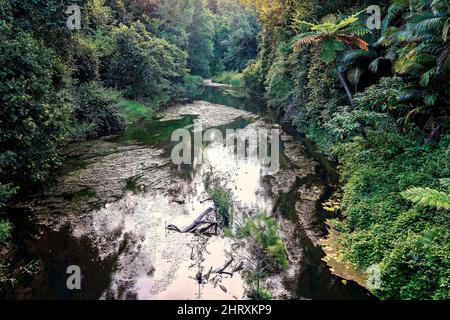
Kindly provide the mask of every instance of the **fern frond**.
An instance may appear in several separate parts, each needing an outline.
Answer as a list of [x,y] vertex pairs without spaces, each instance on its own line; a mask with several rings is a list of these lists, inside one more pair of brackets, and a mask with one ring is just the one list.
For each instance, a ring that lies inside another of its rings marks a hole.
[[336,25],[337,29],[341,29],[346,27],[358,21],[358,18],[356,16],[352,16],[345,19]]
[[302,20],[294,20],[297,24],[306,26],[310,27],[314,27],[315,25],[315,24]]
[[399,30],[391,35],[390,39],[392,42],[401,44],[402,43],[407,43],[416,42],[424,40],[425,36],[424,34],[417,34],[413,32],[410,30]]
[[350,51],[344,54],[342,58],[342,62],[345,64],[352,64],[357,62],[361,62],[373,59],[376,57],[376,53],[372,51],[360,50],[353,50],[355,51]]
[[400,15],[405,10],[405,6],[400,4],[394,3],[390,6],[389,7],[385,17],[382,22],[382,29],[381,31],[383,35],[384,35],[394,19]]
[[369,44],[364,40],[360,38],[355,36],[351,36],[344,34],[337,34],[336,37],[339,40],[349,45],[355,45],[359,47],[362,50],[368,51],[369,49]]
[[450,194],[445,193],[440,191],[429,188],[412,188],[400,193],[404,198],[414,203],[420,204],[433,207],[440,209],[450,210]]
[[450,18],[448,18],[444,24],[443,30],[442,33],[442,37],[445,43],[446,42],[447,42],[448,37],[450,30]]
[[350,26],[342,30],[342,31],[351,35],[359,36],[361,37],[371,33],[371,32],[368,28],[360,26],[356,26]]
[[448,47],[444,48],[438,58],[437,61],[438,68],[440,68],[445,62],[446,61],[450,58],[450,46],[446,46]]
[[293,46],[295,50],[297,50],[306,45],[313,44],[311,43],[316,43],[322,41],[325,37],[324,35],[320,35],[316,33],[312,33],[305,36],[301,37],[295,42],[294,46]]
[[415,23],[413,23],[411,30],[416,33],[422,33],[433,32],[439,30],[443,27],[444,22],[444,18],[442,17],[438,17],[432,16]]
[[383,58],[380,57],[375,59],[369,64],[368,68],[371,72],[376,73],[378,73],[378,69],[379,63]]
[[437,68],[432,68],[430,69],[421,75],[420,82],[419,82],[422,87],[428,87],[429,84],[431,80],[435,77],[437,72],[436,69]]
[[333,40],[330,40],[322,42],[321,46],[322,52],[322,59],[326,64],[330,64],[331,62],[335,61],[337,54],[337,50],[339,50],[338,43]]
[[448,188],[449,192],[450,190],[450,178],[444,178],[439,180],[441,185],[446,188]]

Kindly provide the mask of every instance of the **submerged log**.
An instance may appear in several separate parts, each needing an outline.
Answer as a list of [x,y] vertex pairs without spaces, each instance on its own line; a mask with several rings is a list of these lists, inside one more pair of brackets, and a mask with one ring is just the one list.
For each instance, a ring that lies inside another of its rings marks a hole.
[[[214,221],[203,220],[209,215],[209,214],[215,211],[215,210],[216,209],[211,207],[204,212],[196,219],[195,219],[193,223],[187,227],[183,229],[181,229],[178,227],[172,224],[167,226],[166,229],[169,230],[181,233],[196,233],[198,229],[201,233],[204,233],[214,226],[218,226],[220,222]],[[199,228],[204,225],[208,225],[200,230]]]

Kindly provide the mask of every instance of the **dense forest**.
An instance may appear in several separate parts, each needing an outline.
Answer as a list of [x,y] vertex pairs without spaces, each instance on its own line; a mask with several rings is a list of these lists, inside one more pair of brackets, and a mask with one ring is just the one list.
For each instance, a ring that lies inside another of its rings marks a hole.
[[[448,217],[450,206],[450,2],[446,0],[339,1],[330,0],[114,0],[30,1],[0,0],[0,209],[24,192],[40,185],[63,160],[61,150],[67,143],[121,132],[136,117],[151,117],[154,113],[199,87],[206,78],[244,88],[251,94],[264,97],[269,107],[278,114],[281,123],[292,125],[323,153],[338,161],[341,187],[333,196],[331,227],[339,237],[342,258],[361,270],[380,270],[382,286],[372,290],[380,299],[448,299],[450,295],[450,223]],[[66,9],[74,3],[82,7],[82,29],[68,30]],[[379,28],[369,29],[367,7],[375,4],[381,8]],[[0,242],[8,240],[12,225],[3,218],[0,223]]]
[[270,107],[276,109],[285,121],[291,122],[323,151],[339,159],[342,185],[341,208],[344,219],[332,221],[332,227],[339,232],[344,249],[343,257],[363,270],[375,265],[381,268],[382,287],[374,292],[383,299],[449,299],[450,226],[448,222],[450,158],[449,122],[450,54],[448,41],[449,31],[450,4],[447,0],[380,1],[382,22],[380,30],[369,31],[366,26],[366,9],[374,1],[291,1],[287,0],[269,1],[256,1],[262,25],[259,58],[243,77],[260,80],[252,87],[263,89]]

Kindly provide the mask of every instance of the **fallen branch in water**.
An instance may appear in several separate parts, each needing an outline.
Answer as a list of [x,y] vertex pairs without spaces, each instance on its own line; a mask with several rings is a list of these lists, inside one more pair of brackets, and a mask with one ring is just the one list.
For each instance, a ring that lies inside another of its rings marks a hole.
[[[204,233],[213,227],[216,227],[216,231],[217,231],[217,227],[220,223],[218,221],[214,221],[204,220],[209,214],[215,211],[215,210],[216,209],[211,207],[204,212],[196,219],[195,219],[193,223],[187,227],[183,229],[181,229],[178,227],[172,224],[167,226],[166,229],[169,230],[181,233],[196,233],[198,230],[200,233]],[[207,226],[200,229],[200,227],[204,225],[206,225]]]
[[232,276],[233,276],[233,272],[227,272],[226,269],[231,265],[234,260],[234,258],[230,258],[232,259],[224,265],[225,266],[214,271],[215,273],[220,274],[226,274]]

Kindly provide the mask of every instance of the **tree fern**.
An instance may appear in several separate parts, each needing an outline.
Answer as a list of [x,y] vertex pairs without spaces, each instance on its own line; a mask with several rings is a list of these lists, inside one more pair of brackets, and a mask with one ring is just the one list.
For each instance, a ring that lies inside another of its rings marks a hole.
[[438,127],[448,118],[446,113],[442,114],[442,110],[448,105],[447,92],[450,81],[450,47],[447,41],[450,30],[450,2],[446,0],[419,0],[413,1],[393,0],[388,12],[389,18],[384,21],[391,23],[402,12],[403,23],[399,26],[392,26],[384,25],[386,32],[378,43],[384,45],[389,45],[397,48],[396,60],[394,64],[394,70],[407,78],[409,82],[415,85],[420,92],[418,97],[410,101],[412,111],[403,111],[408,114],[407,118],[414,114],[416,119],[420,121],[419,116],[427,115],[431,124],[429,128]]
[[[358,23],[358,17],[364,10],[337,23],[335,17],[331,14],[325,22],[320,24],[315,24],[301,20],[294,19],[294,28],[300,29],[299,26],[306,26],[311,31],[295,37],[296,41],[292,46],[297,50],[301,47],[311,44],[319,44],[322,52],[321,58],[326,64],[330,64],[336,61],[338,53],[343,51],[344,44],[356,47],[365,51],[369,51],[369,43],[361,37],[371,31],[365,31],[366,28],[360,23]],[[351,106],[355,107],[351,91],[341,71],[336,67],[336,72],[345,90]]]

